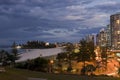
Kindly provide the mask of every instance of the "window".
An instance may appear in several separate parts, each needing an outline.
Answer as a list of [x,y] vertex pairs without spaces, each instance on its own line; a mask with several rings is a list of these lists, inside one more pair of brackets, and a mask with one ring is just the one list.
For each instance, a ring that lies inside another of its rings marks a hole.
[[117,34],[120,34],[120,31],[117,31]]
[[120,20],[116,20],[116,23],[119,24],[120,24]]

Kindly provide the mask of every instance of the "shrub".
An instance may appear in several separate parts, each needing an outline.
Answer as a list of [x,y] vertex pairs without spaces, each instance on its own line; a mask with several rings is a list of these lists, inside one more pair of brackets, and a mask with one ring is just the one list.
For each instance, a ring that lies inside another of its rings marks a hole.
[[49,61],[43,58],[38,57],[38,58],[32,60],[28,60],[24,62],[16,63],[15,67],[17,68],[26,69],[37,71],[39,71],[46,72],[47,70],[48,65]]

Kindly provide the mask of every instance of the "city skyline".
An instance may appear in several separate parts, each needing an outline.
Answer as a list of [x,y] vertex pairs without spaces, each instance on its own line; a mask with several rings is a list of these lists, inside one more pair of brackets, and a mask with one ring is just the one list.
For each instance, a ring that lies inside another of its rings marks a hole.
[[74,42],[78,41],[85,36],[89,34],[98,33],[101,28],[107,27],[107,26],[110,22],[110,15],[120,12],[120,1],[118,0],[113,1],[113,0],[67,0],[21,0],[1,0],[0,3],[0,29],[0,45],[12,44],[15,41],[21,43],[30,40],[37,40],[53,42],[59,42],[63,41]]

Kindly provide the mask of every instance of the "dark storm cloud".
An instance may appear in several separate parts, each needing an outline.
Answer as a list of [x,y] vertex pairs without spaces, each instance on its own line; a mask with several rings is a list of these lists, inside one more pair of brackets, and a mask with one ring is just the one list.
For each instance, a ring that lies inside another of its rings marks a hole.
[[80,4],[85,4],[83,5],[88,4],[89,4],[93,2],[93,0],[82,0],[84,1]]
[[3,5],[8,5],[6,6],[10,5],[14,5],[24,3],[25,0],[0,0],[0,4]]
[[65,0],[0,0],[0,40],[2,43],[0,44],[9,43],[16,40],[17,41],[37,40],[41,40],[55,41],[75,41],[82,38],[85,35],[98,32],[100,28],[107,25],[109,22],[109,16],[114,12],[115,12],[119,11],[120,7],[119,8],[120,1],[118,0],[115,1],[111,0]]
[[120,2],[116,2],[112,1],[114,2],[108,2],[108,4],[106,3],[107,4],[102,4],[96,5],[93,7],[89,8],[90,10],[94,9],[93,10],[103,11],[101,12],[111,13],[109,12],[113,13],[117,11],[120,11],[120,5],[119,7],[120,3]]

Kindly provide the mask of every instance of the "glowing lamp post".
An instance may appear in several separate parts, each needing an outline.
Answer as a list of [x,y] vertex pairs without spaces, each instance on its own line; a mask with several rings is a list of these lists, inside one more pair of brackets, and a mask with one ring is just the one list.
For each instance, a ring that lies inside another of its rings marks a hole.
[[49,71],[50,73],[53,72],[53,66],[54,60],[50,60],[50,66]]
[[52,60],[50,60],[50,64],[53,64],[55,62]]

